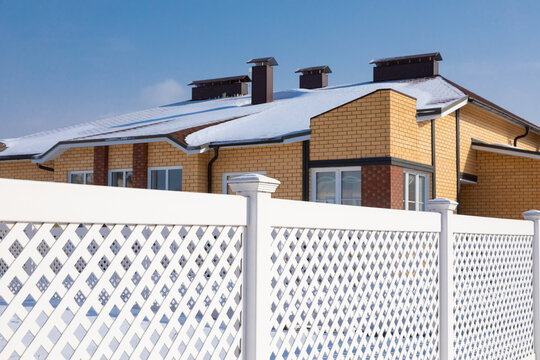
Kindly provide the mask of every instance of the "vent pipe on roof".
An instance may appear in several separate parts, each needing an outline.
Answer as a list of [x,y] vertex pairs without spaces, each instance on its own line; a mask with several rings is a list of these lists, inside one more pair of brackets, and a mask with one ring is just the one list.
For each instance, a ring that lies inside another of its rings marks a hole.
[[228,77],[193,81],[188,84],[190,86],[195,86],[192,90],[192,100],[204,100],[225,97],[229,97],[245,95],[248,93],[248,84],[246,84],[252,80],[246,75],[242,75],[238,76],[234,76]]
[[302,73],[299,78],[299,87],[305,89],[311,89],[322,88],[328,86],[328,73],[332,73],[331,69],[327,65],[323,66],[318,66],[298,69],[295,73]]
[[249,60],[246,64],[255,64],[252,68],[252,105],[273,102],[273,67],[278,65],[277,61],[272,57],[267,57],[265,58],[258,58]]
[[439,73],[438,61],[442,61],[442,57],[438,51],[433,53],[379,59],[370,61],[370,64],[375,64],[375,68],[373,68],[373,81],[377,82],[419,78],[433,76]]

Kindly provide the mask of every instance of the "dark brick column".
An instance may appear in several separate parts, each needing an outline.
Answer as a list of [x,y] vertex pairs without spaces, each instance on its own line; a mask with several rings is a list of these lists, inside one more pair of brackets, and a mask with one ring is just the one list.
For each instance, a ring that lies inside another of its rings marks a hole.
[[362,206],[398,209],[403,209],[403,168],[391,165],[374,165],[372,166],[362,166]]
[[148,188],[148,167],[147,163],[148,157],[148,143],[139,143],[137,144],[133,144],[133,154],[132,152],[133,160],[133,188]]
[[108,146],[98,146],[94,148],[94,156],[93,173],[93,177],[94,185],[108,185],[108,150],[109,150]]

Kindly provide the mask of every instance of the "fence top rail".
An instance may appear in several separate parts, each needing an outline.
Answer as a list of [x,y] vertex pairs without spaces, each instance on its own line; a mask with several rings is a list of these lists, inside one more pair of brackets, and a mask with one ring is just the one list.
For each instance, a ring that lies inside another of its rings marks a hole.
[[271,209],[271,217],[270,222],[272,226],[299,228],[311,228],[357,230],[405,231],[428,232],[439,232],[441,228],[440,214],[436,213],[421,212],[365,207],[328,204],[272,199],[270,203]]
[[471,216],[465,215],[454,215],[453,229],[455,233],[460,233],[506,235],[533,235],[534,233],[533,221],[496,218]]
[[218,225],[245,226],[247,222],[247,199],[241,196],[138,189],[119,188],[102,186],[67,184],[22,180],[0,179],[0,221],[13,222],[23,221],[28,222],[83,223],[175,225]]

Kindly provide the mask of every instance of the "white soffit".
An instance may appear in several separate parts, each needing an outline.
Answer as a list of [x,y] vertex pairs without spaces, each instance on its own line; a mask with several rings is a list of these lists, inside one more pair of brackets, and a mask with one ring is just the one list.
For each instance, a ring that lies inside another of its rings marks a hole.
[[472,149],[475,150],[506,155],[513,156],[528,158],[540,160],[540,152],[536,152],[508,146],[508,147],[502,145],[490,144],[472,143]]

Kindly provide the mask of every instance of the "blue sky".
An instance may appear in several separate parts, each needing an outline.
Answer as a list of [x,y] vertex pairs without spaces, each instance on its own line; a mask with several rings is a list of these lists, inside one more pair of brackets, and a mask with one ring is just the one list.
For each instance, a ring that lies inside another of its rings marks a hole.
[[0,138],[8,138],[190,98],[190,89],[185,85],[192,80],[248,73],[246,61],[253,57],[274,56],[280,62],[274,73],[275,90],[298,87],[296,68],[326,64],[331,66],[330,84],[370,81],[373,67],[367,63],[374,58],[438,51],[442,53],[444,60],[440,65],[441,74],[531,121],[540,124],[540,1],[534,1],[304,1],[90,1],[53,1],[0,0]]

